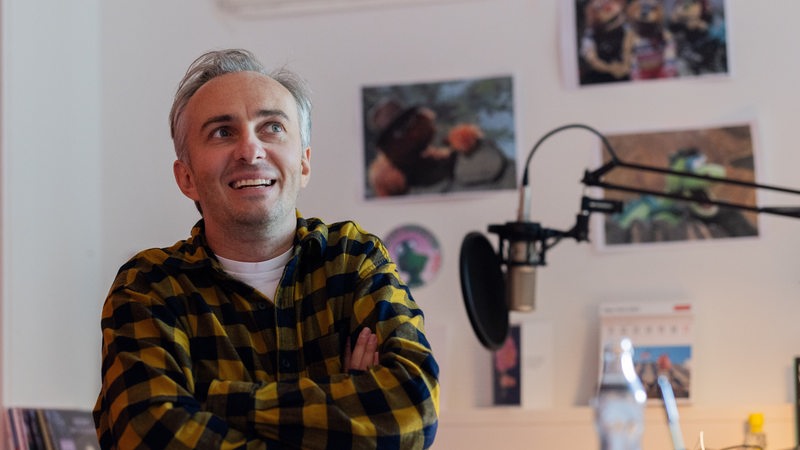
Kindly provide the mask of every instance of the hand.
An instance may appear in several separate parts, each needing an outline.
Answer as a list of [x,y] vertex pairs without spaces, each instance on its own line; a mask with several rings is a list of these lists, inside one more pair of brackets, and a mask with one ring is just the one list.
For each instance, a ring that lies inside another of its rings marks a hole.
[[377,349],[377,335],[371,332],[370,328],[363,328],[359,334],[355,345],[351,352],[350,338],[348,337],[345,350],[344,361],[344,367],[345,371],[354,370],[366,370],[370,367],[378,364],[379,355]]

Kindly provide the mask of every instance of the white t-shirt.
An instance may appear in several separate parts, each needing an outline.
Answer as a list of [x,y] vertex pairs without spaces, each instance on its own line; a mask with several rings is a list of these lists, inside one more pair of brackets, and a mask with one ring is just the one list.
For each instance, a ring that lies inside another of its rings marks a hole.
[[217,256],[217,257],[225,271],[233,277],[254,287],[271,299],[275,296],[276,290],[283,273],[285,265],[291,260],[292,247],[284,253],[276,257],[269,260],[258,262],[244,262],[232,260]]

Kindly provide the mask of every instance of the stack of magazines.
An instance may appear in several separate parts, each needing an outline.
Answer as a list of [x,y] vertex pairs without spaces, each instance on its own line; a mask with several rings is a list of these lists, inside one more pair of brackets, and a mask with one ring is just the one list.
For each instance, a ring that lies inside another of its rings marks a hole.
[[2,435],[7,437],[3,447],[13,450],[89,450],[100,449],[96,435],[91,411],[68,409],[29,408],[7,408],[4,412],[3,425],[4,429]]

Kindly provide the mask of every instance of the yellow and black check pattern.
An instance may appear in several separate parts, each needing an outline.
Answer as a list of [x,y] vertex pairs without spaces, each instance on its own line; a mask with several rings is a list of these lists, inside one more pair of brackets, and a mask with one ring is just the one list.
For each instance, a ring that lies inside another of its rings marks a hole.
[[[102,386],[94,412],[101,447],[108,449],[302,448],[307,449],[418,449],[432,446],[438,421],[439,398],[438,367],[424,333],[423,314],[400,278],[382,242],[351,221],[327,225],[317,219],[299,218],[292,259],[286,267],[273,303],[262,293],[226,274],[207,246],[201,220],[192,230],[191,237],[168,248],[144,250],[120,268],[102,311]],[[348,336],[354,342],[359,331],[366,325],[378,335],[380,364],[365,371],[343,371],[342,357]]]

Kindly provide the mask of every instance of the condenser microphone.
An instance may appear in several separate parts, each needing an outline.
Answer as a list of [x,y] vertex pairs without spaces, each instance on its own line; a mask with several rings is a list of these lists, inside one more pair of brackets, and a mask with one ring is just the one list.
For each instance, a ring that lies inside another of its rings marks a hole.
[[[506,260],[506,266],[507,302],[509,310],[521,312],[528,312],[533,310],[535,306],[536,266],[538,260],[535,241],[526,240],[512,240],[508,246],[508,254]],[[530,223],[530,205],[531,191],[526,175],[523,180],[523,184],[519,194],[518,217],[518,223]]]
[[533,310],[535,306],[536,276],[536,265],[534,247],[534,242],[524,241],[516,241],[509,244],[509,256],[507,260],[507,272],[506,276],[507,290],[507,300],[509,309],[513,311],[524,312],[528,312]]

